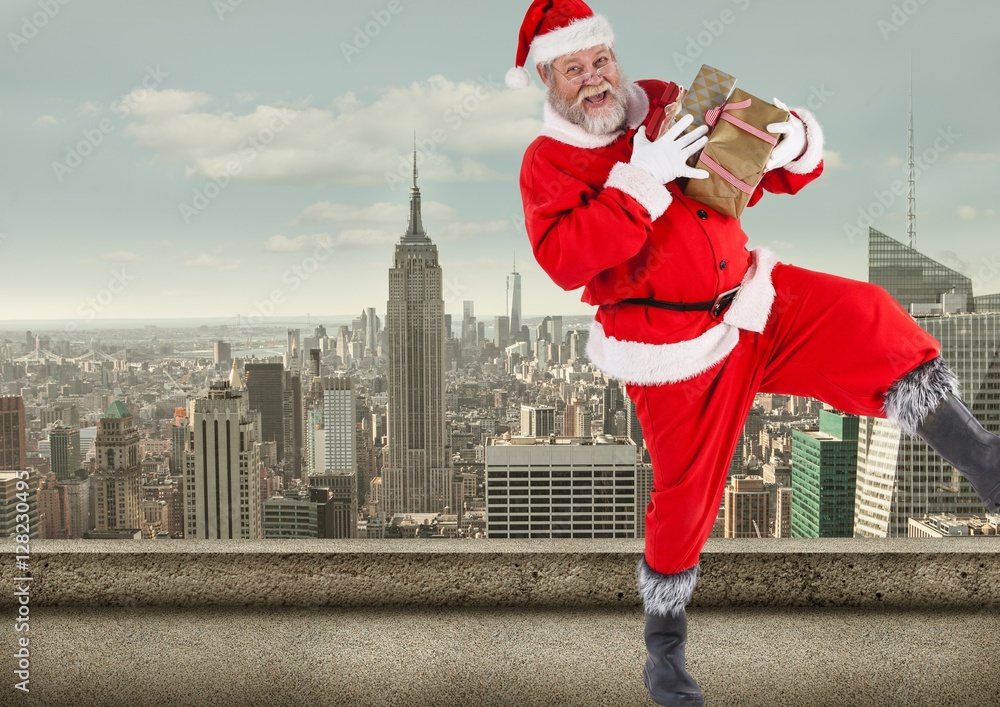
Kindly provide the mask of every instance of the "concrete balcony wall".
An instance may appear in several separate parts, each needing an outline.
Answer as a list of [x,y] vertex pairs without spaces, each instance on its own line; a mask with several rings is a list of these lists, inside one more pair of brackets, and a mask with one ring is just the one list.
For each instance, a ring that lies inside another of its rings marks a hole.
[[[31,692],[25,696],[6,685],[0,704],[154,705],[650,705],[641,681],[643,616],[635,584],[635,567],[643,548],[638,541],[315,541],[246,542],[38,541],[31,546]],[[702,556],[703,574],[692,605],[688,665],[712,705],[1000,705],[1000,543],[988,538],[938,540],[846,541],[750,540],[710,542]],[[8,589],[0,598],[10,617],[16,613],[14,547],[8,540],[1,560]],[[7,631],[9,656],[16,650],[16,634]]]
[[[640,607],[634,572],[643,548],[641,541],[617,540],[467,541],[451,540],[371,541],[279,540],[255,542],[215,541],[35,541],[29,566],[34,578],[32,603],[41,606],[269,606],[414,607],[519,606],[593,608],[619,606]],[[959,538],[935,540],[710,540],[702,556],[702,573],[692,607],[770,606],[813,607],[982,608],[1000,605],[1000,542],[990,538]],[[13,547],[2,559],[6,572],[13,571]],[[0,596],[0,605],[13,606],[13,596]]]

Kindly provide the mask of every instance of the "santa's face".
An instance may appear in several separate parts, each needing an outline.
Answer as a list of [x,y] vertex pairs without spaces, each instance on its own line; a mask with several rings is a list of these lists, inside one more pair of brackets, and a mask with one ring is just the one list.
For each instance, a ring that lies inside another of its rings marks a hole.
[[552,63],[553,72],[548,81],[549,101],[558,114],[571,122],[594,134],[605,134],[623,130],[626,124],[627,108],[626,80],[618,67],[612,50],[603,45],[556,58]]

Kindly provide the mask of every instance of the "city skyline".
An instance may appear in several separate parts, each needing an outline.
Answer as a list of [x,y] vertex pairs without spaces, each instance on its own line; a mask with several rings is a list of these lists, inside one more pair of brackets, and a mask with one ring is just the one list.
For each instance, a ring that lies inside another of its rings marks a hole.
[[[92,7],[62,4],[42,25],[37,1],[19,0],[0,9],[7,59],[0,70],[10,101],[0,108],[0,144],[8,167],[0,178],[0,257],[9,286],[24,294],[0,320],[77,320],[79,329],[107,320],[204,316],[234,321],[237,315],[281,322],[313,312],[357,312],[385,300],[382,273],[405,220],[410,151],[416,131],[427,231],[441,249],[446,311],[458,316],[465,300],[474,301],[482,319],[503,313],[512,252],[522,281],[525,315],[592,313],[578,295],[555,288],[533,260],[523,229],[516,174],[524,149],[538,132],[544,95],[536,79],[528,91],[510,91],[502,86],[524,9],[520,4],[472,6],[452,0],[417,8],[402,0],[352,3],[348,8],[303,1],[275,7],[185,1],[141,9],[119,0]],[[980,295],[1000,291],[1000,258],[994,247],[998,206],[988,180],[1000,156],[990,119],[999,97],[983,91],[1000,7],[980,6],[975,16],[931,3],[856,2],[826,7],[722,0],[658,10],[663,20],[597,3],[615,28],[621,65],[632,79],[656,76],[687,84],[703,61],[728,70],[752,93],[813,109],[827,134],[827,174],[795,199],[768,198],[744,218],[751,240],[800,265],[864,280],[867,225],[905,242],[906,198],[894,186],[905,181],[909,71],[913,57],[918,249],[973,279]],[[962,112],[942,96],[967,96],[978,109]],[[776,37],[774,51],[760,51],[762,37]],[[490,31],[455,32],[455,27],[481,26]]]

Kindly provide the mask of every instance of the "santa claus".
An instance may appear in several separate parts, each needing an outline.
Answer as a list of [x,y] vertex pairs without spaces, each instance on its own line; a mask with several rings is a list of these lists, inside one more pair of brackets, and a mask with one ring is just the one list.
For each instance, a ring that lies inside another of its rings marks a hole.
[[[582,301],[598,307],[586,350],[593,364],[623,382],[634,405],[652,461],[654,482],[647,510],[645,551],[637,572],[646,617],[644,682],[653,700],[662,705],[702,705],[702,692],[683,666],[688,624],[685,609],[696,586],[700,552],[714,524],[736,444],[757,392],[811,396],[850,414],[890,418],[909,434],[919,436],[966,476],[991,511],[1000,509],[1000,440],[981,427],[960,401],[956,377],[940,358],[940,346],[882,288],[781,263],[767,249],[749,250],[740,222],[684,196],[676,180],[707,178],[707,172],[689,167],[686,160],[705,145],[707,127],[685,132],[693,119],[686,115],[651,141],[644,128],[656,100],[678,94],[679,87],[662,81],[629,82],[617,60],[611,25],[580,0],[534,0],[521,27],[516,65],[506,76],[511,88],[528,86],[527,60],[530,52],[548,92],[541,134],[525,152],[520,180],[528,236],[538,264],[564,290],[583,288]],[[765,192],[793,195],[822,174],[823,132],[810,112],[794,108],[788,121],[767,126],[781,138],[749,203],[753,206]]]

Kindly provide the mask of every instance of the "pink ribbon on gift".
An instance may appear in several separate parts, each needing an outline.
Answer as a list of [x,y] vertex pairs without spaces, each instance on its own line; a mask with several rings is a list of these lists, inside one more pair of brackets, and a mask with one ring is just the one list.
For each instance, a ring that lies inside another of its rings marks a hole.
[[768,143],[774,146],[778,143],[778,138],[750,124],[735,116],[731,115],[728,111],[744,109],[750,107],[752,99],[748,98],[743,101],[735,103],[727,103],[720,107],[712,108],[705,115],[706,123],[713,128],[720,118],[730,123]]
[[[752,100],[748,98],[742,101],[734,103],[727,103],[722,106],[710,109],[705,116],[706,123],[713,128],[720,118],[773,146],[777,144],[778,138],[732,115],[729,111],[744,109],[750,107]],[[741,180],[724,167],[703,152],[700,158],[703,164],[731,185],[746,194],[752,196],[756,187]]]

